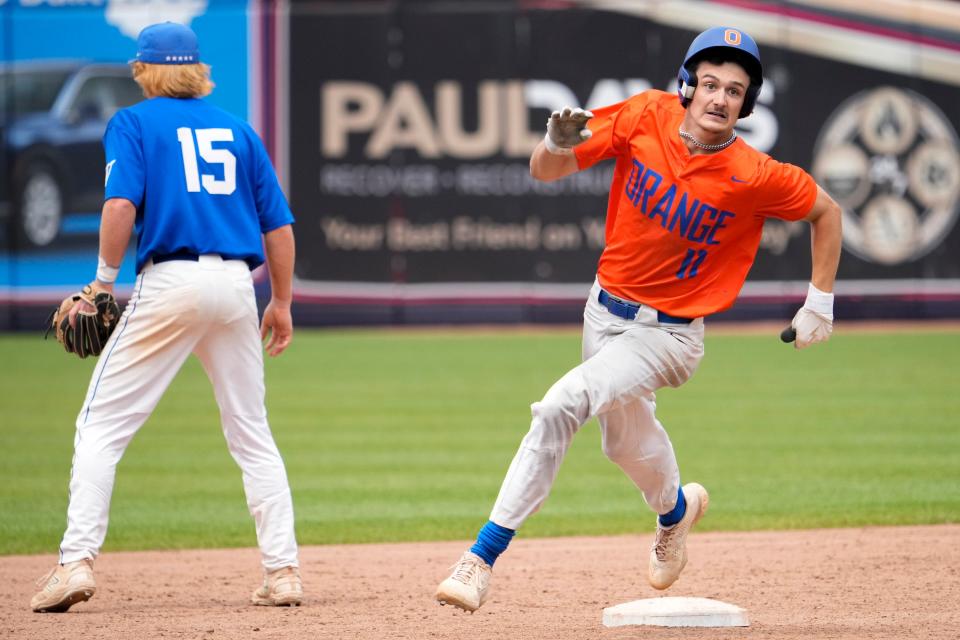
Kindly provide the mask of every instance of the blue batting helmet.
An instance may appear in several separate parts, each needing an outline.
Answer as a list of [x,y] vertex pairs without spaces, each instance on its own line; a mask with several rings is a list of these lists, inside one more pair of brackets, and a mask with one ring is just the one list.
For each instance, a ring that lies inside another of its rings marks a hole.
[[750,84],[746,91],[744,101],[738,118],[747,117],[752,112],[763,81],[762,68],[758,45],[748,34],[736,28],[724,27],[714,27],[700,33],[691,43],[678,73],[678,93],[682,106],[686,108],[693,96],[697,83],[697,78],[694,70],[697,63],[705,58],[713,56],[739,64],[747,73],[750,78]]

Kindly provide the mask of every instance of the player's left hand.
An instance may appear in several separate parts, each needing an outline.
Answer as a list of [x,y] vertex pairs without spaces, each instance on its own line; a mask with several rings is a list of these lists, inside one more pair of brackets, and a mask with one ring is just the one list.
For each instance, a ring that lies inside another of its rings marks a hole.
[[808,288],[807,298],[802,308],[797,312],[790,325],[796,330],[795,348],[802,349],[829,339],[833,328],[833,294],[821,291],[811,283]]
[[76,328],[77,316],[80,312],[87,315],[97,313],[97,308],[94,303],[95,297],[98,293],[108,293],[113,296],[113,283],[102,283],[96,279],[84,288],[85,292],[88,288],[92,293],[89,295],[81,295],[74,306],[69,310],[68,317],[70,326]]
[[49,317],[47,333],[54,331],[57,340],[67,352],[73,353],[81,358],[85,358],[90,355],[99,356],[116,327],[120,317],[120,311],[112,292],[112,285],[104,287],[101,283],[95,281],[81,290],[62,301]]
[[289,303],[284,304],[272,299],[264,311],[260,329],[261,340],[268,340],[264,348],[270,357],[280,355],[289,345],[292,340],[293,327],[290,307]]

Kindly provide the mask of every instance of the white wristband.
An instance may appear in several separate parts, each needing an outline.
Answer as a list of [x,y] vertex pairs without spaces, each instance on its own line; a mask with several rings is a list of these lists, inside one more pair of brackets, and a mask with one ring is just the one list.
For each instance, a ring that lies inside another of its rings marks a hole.
[[101,256],[98,256],[98,266],[95,279],[106,284],[115,282],[119,272],[119,267],[110,267]]
[[808,310],[824,315],[832,317],[833,310],[834,294],[821,291],[811,283],[808,285],[808,291],[804,306]]
[[549,153],[556,155],[573,155],[574,153],[572,148],[562,147],[557,146],[551,139],[548,132],[544,138],[545,147]]

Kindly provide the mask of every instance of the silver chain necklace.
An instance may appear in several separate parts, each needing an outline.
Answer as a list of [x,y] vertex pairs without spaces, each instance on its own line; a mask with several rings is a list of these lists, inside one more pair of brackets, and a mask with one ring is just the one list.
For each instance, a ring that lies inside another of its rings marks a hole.
[[706,144],[699,141],[691,134],[679,128],[679,136],[690,141],[696,146],[707,151],[719,151],[731,145],[736,140],[737,136],[736,131],[733,131],[731,137],[725,142],[717,144]]

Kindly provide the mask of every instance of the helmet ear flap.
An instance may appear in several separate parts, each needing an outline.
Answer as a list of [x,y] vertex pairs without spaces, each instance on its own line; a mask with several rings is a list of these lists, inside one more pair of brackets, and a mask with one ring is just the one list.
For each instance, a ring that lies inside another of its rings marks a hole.
[[743,118],[748,116],[752,113],[762,86],[751,83],[745,93],[745,97],[738,118]]
[[685,66],[681,66],[678,73],[678,88],[677,90],[681,105],[685,108],[688,106],[694,94],[697,83],[697,79],[695,73],[690,73]]

